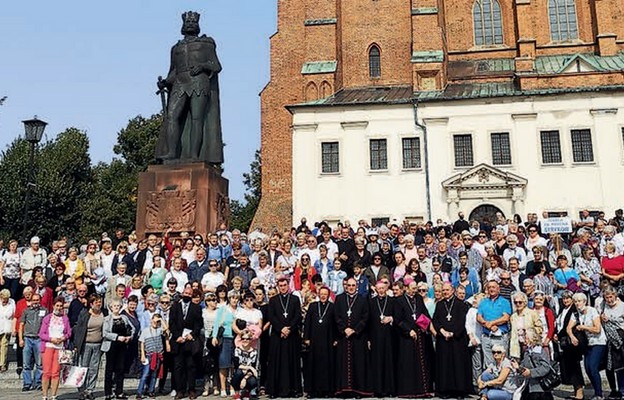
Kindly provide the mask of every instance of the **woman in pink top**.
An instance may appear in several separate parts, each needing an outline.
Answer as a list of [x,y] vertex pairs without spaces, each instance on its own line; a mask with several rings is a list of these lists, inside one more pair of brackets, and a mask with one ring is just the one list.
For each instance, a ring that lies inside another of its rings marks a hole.
[[[43,399],[57,400],[56,399],[59,384],[60,366],[58,358],[59,350],[65,349],[65,344],[71,335],[71,330],[68,318],[64,313],[64,298],[59,296],[54,300],[53,307],[53,312],[43,318],[39,334],[41,341],[42,375],[42,379]],[[51,397],[47,396],[51,389]]]

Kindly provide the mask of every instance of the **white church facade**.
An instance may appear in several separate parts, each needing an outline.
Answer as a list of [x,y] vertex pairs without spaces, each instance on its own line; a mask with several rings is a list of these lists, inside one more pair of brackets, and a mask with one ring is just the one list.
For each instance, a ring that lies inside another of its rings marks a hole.
[[437,220],[454,221],[459,210],[475,219],[499,211],[509,218],[516,214],[526,217],[526,213],[566,213],[575,219],[584,208],[593,211],[604,210],[609,216],[624,203],[624,93],[614,91],[584,91],[534,95],[507,93],[498,96],[462,93],[461,97],[445,98],[442,92],[415,94],[407,88],[346,89],[329,98],[289,107],[292,117],[292,143],[293,221],[306,216],[310,221],[368,220],[376,223]]

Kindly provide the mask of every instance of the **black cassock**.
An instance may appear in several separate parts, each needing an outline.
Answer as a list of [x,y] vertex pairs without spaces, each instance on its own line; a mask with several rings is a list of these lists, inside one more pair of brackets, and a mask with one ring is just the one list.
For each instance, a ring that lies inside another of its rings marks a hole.
[[394,357],[395,353],[396,331],[393,323],[382,324],[382,317],[395,317],[395,299],[387,296],[381,297],[378,296],[369,300],[369,340],[371,344],[370,351],[370,361],[369,374],[370,390],[375,394],[383,397],[395,394],[395,376],[394,372],[395,364]]
[[308,364],[304,371],[304,390],[312,397],[322,397],[330,395],[335,392],[335,349],[333,345],[336,337],[335,326],[334,304],[328,301],[324,303],[319,302],[310,303],[306,316],[304,327],[304,340],[309,340],[310,344],[308,356]]
[[[369,317],[368,300],[357,295],[350,296],[346,293],[337,296],[335,300],[335,318],[337,330],[336,367],[336,394],[343,394],[369,395],[367,379],[368,363],[368,358],[366,328]],[[352,328],[355,332],[349,338],[345,337],[345,328]]]
[[[471,358],[468,345],[469,339],[465,327],[466,315],[470,307],[464,302],[453,296],[450,300],[443,300],[437,303],[433,318],[434,327],[438,333],[436,340],[436,389],[438,393],[460,395],[472,392],[472,377]],[[453,333],[453,337],[446,341],[440,332],[442,328],[447,331]]]
[[[297,397],[302,393],[301,380],[300,356],[301,348],[300,326],[302,321],[300,301],[298,297],[291,294],[284,295],[280,294],[270,299],[268,309],[269,320],[271,324],[267,378],[267,392],[270,396],[283,397]],[[281,330],[285,327],[290,327],[290,335],[286,338],[281,338]]]
[[[429,319],[429,315],[422,299],[419,295],[411,296],[405,295],[396,299],[396,312],[395,323],[399,327],[398,349],[396,367],[396,394],[400,397],[420,397],[433,393],[432,373],[434,356],[431,336],[420,328],[415,322],[422,313]],[[417,335],[416,341],[410,337],[410,330],[416,331]]]

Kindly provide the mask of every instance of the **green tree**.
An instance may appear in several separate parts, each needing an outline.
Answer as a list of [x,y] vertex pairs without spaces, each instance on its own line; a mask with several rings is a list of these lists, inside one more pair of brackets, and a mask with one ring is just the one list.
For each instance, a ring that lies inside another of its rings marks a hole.
[[[31,193],[26,236],[37,234],[45,241],[64,235],[75,238],[80,231],[81,221],[80,205],[88,195],[88,191],[91,180],[91,162],[89,154],[89,142],[86,133],[75,128],[69,128],[52,140],[42,143],[36,150],[34,167],[35,171],[35,180],[31,187]],[[19,137],[0,156],[0,187],[4,194],[0,207],[0,232],[6,237],[17,237],[21,234],[25,219],[24,210],[24,202],[29,181],[29,157],[30,143]]]
[[117,143],[113,148],[114,153],[120,156],[125,163],[134,171],[139,172],[145,171],[148,165],[155,163],[155,150],[162,123],[162,117],[159,113],[147,119],[139,115],[129,121],[127,126],[118,133]]
[[260,202],[261,194],[261,170],[262,166],[260,150],[256,150],[253,161],[250,164],[250,171],[243,174],[243,182],[246,188],[243,201],[233,200],[230,203],[231,216],[230,227],[237,228],[245,232],[249,229],[256,211]]

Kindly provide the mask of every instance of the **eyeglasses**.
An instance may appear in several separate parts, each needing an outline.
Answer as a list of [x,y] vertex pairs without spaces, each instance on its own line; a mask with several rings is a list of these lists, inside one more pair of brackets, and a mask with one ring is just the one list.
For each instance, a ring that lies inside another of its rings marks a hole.
[[488,237],[484,235],[480,235],[477,237],[482,238],[486,238]]
[[372,260],[377,261],[381,261],[381,258],[377,257],[376,257]]
[[419,289],[418,292],[422,293],[427,292],[427,289]]
[[252,298],[248,298],[243,301],[247,302],[253,302],[253,299]]
[[354,284],[348,284],[345,286],[350,287],[356,287],[356,285]]
[[514,301],[515,306],[516,305],[521,305],[525,303],[522,301]]
[[511,278],[509,277],[501,277],[501,280],[511,280]]
[[195,241],[200,241],[203,239],[199,238],[194,238]]
[[533,229],[528,230],[529,233],[534,233],[538,231],[534,229]]
[[209,264],[210,267],[217,267],[217,264]]
[[503,352],[501,351],[492,351],[492,354],[503,354]]
[[161,301],[160,304],[167,305],[171,303],[168,301]]
[[300,260],[304,261],[308,261],[311,259],[309,258],[303,258]]
[[210,298],[205,300],[208,302],[216,302],[216,299],[214,298]]

